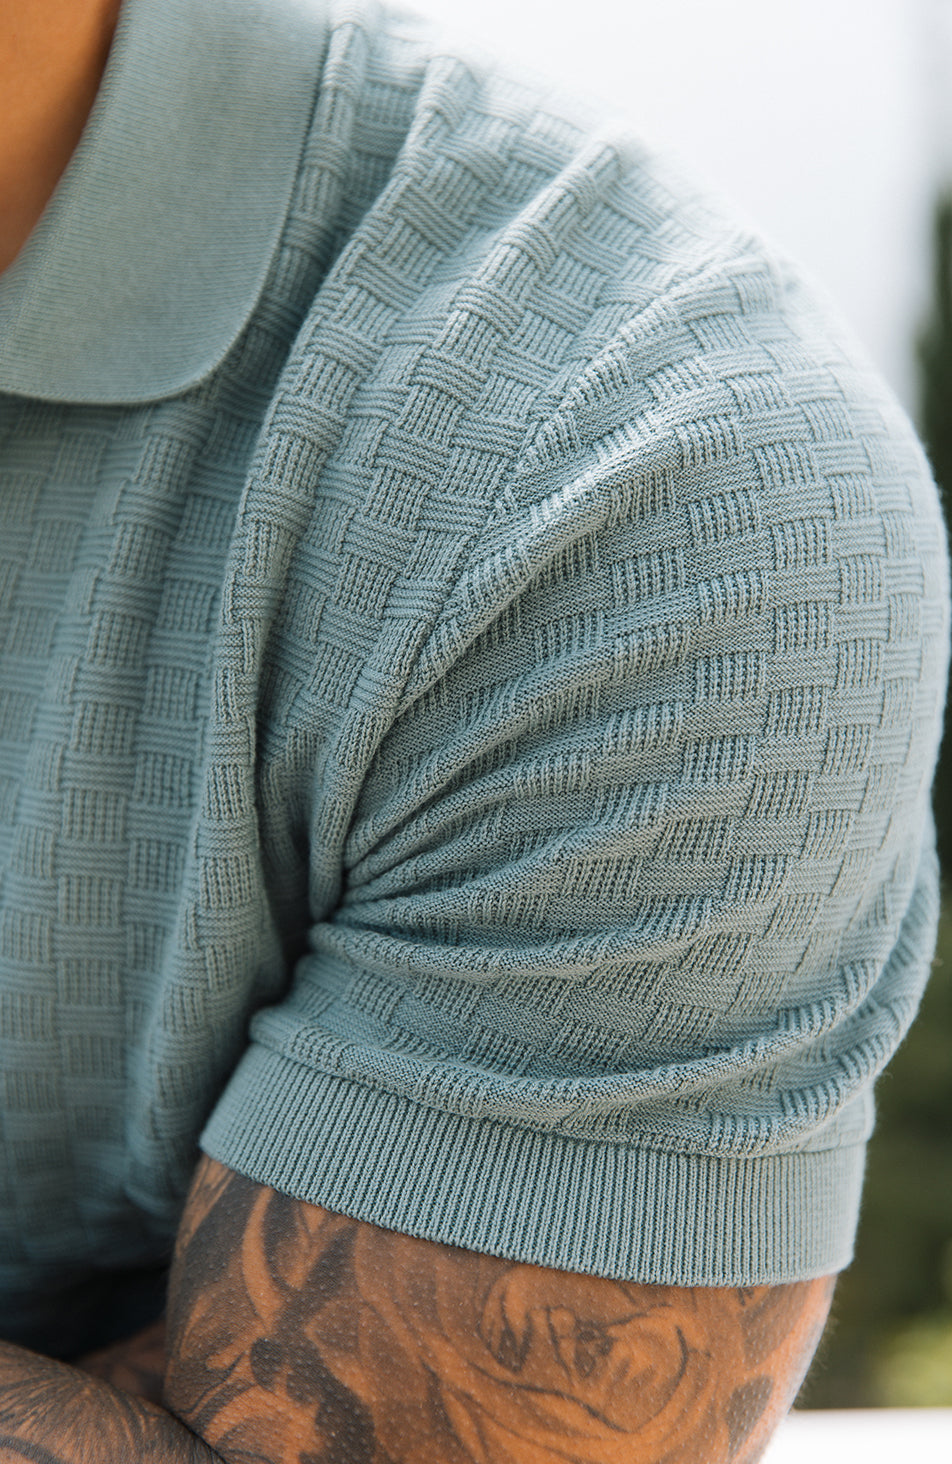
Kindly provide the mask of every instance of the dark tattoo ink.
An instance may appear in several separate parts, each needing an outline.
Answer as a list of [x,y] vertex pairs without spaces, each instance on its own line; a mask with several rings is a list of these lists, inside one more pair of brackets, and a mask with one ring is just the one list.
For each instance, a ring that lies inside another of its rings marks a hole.
[[777,1287],[689,1288],[644,1285],[556,1272],[396,1234],[290,1199],[204,1160],[199,1168],[177,1247],[170,1294],[166,1404],[230,1464],[518,1464],[521,1459],[580,1464],[754,1464],[797,1390],[828,1306],[830,1285],[825,1281]]
[[158,1403],[160,1399],[165,1368],[165,1322],[163,1318],[132,1337],[84,1357],[76,1364],[85,1372],[111,1384],[123,1392]]
[[732,1458],[759,1422],[775,1389],[771,1378],[762,1377],[742,1385],[734,1390],[727,1403],[725,1414]]
[[64,1464],[63,1460],[58,1456],[42,1446],[25,1442],[9,1436],[0,1434],[0,1458],[7,1454],[30,1461],[34,1464]]
[[0,1342],[0,1461],[28,1460],[33,1464],[165,1464],[222,1464],[210,1449],[164,1409],[73,1367]]
[[[72,1368],[0,1343],[0,1464],[408,1464],[754,1464],[793,1397],[818,1339],[833,1288],[830,1281],[752,1288],[677,1288],[561,1273],[403,1236],[290,1199],[204,1160],[197,1173],[177,1243],[167,1333],[161,1324]],[[163,1407],[152,1400],[164,1362]]]

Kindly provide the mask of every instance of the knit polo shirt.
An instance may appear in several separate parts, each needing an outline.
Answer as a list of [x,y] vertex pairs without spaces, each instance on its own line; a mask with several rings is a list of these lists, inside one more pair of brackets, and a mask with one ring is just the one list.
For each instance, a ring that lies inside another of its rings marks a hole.
[[31,241],[0,281],[0,1332],[49,1348],[87,1345],[147,1309],[146,1279],[163,1271],[198,1150],[293,1196],[406,1233],[568,1270],[689,1286],[788,1281],[838,1270],[851,1254],[874,1081],[913,1018],[933,948],[938,889],[928,800],[945,687],[949,605],[943,529],[928,468],[904,415],[839,325],[789,264],[637,139],[361,0],[126,0],[101,93],[79,148]]

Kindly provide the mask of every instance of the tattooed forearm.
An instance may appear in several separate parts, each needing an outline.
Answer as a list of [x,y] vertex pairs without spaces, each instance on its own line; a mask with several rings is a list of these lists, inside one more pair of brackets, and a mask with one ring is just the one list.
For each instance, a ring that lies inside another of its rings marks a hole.
[[163,1408],[124,1392],[80,1370],[13,1346],[0,1343],[0,1464],[123,1464],[222,1464],[213,1451]]
[[753,1464],[791,1402],[823,1328],[833,1284],[829,1280],[751,1289],[686,1288],[640,1285],[550,1271],[402,1236],[289,1199],[206,1160],[200,1166],[179,1240],[170,1296],[167,1404],[231,1464],[565,1464],[729,1464]]
[[164,1318],[129,1338],[83,1357],[76,1363],[82,1370],[111,1384],[122,1391],[158,1403],[161,1398],[163,1378],[165,1369],[165,1323]]

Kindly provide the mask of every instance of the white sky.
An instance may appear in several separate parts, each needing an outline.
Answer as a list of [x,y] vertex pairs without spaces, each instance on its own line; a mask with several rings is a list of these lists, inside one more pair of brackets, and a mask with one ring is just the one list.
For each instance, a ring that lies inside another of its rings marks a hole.
[[908,407],[914,402],[912,341],[927,300],[929,207],[940,165],[952,156],[952,115],[948,51],[938,45],[943,33],[952,39],[952,0],[623,0],[410,0],[411,6],[473,36],[498,56],[510,56],[626,113],[637,131],[680,152],[700,175],[728,193],[771,238],[796,257],[832,296]]

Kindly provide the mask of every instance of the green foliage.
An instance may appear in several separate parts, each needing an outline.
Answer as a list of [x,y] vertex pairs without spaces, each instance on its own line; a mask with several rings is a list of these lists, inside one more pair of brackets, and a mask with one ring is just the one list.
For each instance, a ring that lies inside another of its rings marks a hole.
[[[799,1401],[801,1407],[952,1406],[952,884],[945,890],[935,966],[919,1017],[877,1089],[878,1126],[871,1146],[855,1262],[838,1284],[831,1327]],[[921,430],[940,489],[948,521],[952,498],[952,194],[946,194],[936,203],[933,253],[934,273],[932,314],[920,342]],[[934,793],[941,860],[947,875],[952,874],[952,707],[947,707],[944,742]]]
[[877,1391],[886,1406],[895,1407],[942,1406],[952,1408],[952,1309],[943,1314],[918,1318],[895,1332],[884,1345],[874,1362],[873,1375]]
[[[952,193],[944,193],[936,203],[933,232],[933,280],[931,316],[919,341],[919,361],[920,431],[938,483],[947,524],[951,521],[952,487]],[[946,705],[943,754],[937,771],[934,795],[942,869],[952,871],[952,705]]]

